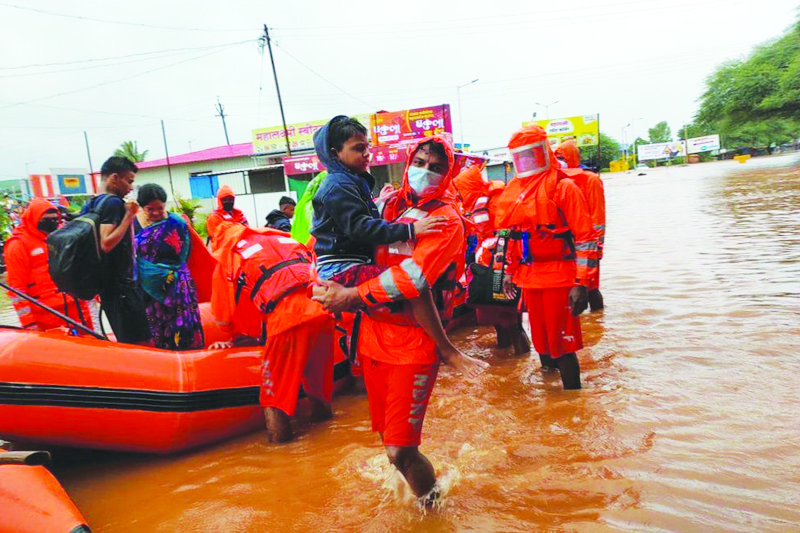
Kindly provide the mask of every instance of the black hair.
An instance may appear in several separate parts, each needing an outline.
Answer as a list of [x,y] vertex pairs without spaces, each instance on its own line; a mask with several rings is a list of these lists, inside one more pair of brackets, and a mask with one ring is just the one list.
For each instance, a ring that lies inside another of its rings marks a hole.
[[116,173],[117,174],[121,174],[129,171],[134,173],[138,173],[138,167],[128,158],[120,156],[112,156],[104,162],[101,168],[101,176],[104,178]]
[[159,185],[152,183],[144,185],[139,189],[137,199],[138,204],[143,207],[156,200],[166,203],[167,197],[166,191]]
[[337,151],[342,150],[344,143],[350,138],[359,133],[366,136],[368,132],[367,128],[355,119],[347,116],[337,116],[331,120],[328,127],[327,142],[329,147]]
[[290,205],[296,205],[296,204],[295,200],[290,197],[286,196],[284,196],[280,198],[279,202],[279,206]]
[[424,147],[428,148],[430,152],[442,158],[446,161],[448,160],[448,156],[444,147],[441,143],[431,140],[423,143],[418,146],[417,151],[418,151]]

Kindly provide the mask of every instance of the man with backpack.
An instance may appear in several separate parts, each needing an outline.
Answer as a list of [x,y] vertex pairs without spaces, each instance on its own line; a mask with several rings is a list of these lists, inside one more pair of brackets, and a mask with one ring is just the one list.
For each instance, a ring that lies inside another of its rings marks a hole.
[[125,201],[124,197],[130,192],[138,169],[135,164],[125,157],[114,156],[108,159],[101,168],[101,178],[105,193],[94,197],[84,209],[84,213],[94,212],[98,215],[100,247],[103,253],[101,288],[99,292],[102,308],[106,315],[118,342],[133,344],[147,344],[150,339],[150,332],[146,317],[144,303],[134,279],[135,259],[132,224],[139,207],[134,200]]

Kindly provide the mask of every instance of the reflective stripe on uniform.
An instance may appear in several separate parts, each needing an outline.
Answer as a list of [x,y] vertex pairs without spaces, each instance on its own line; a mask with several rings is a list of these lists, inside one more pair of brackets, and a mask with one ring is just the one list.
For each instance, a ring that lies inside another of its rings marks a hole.
[[401,220],[412,219],[416,221],[425,218],[428,214],[427,212],[416,208],[412,207],[405,212],[398,220],[403,219]]
[[395,282],[391,269],[384,271],[381,275],[380,273],[379,279],[381,286],[391,300],[399,299],[402,295]]
[[598,261],[595,259],[591,259],[583,257],[578,257],[576,260],[576,265],[580,267],[584,266],[590,268],[596,268],[598,265]]
[[400,266],[407,275],[408,275],[416,289],[420,292],[428,288],[428,283],[421,268],[416,263],[413,259],[409,258],[401,262]]
[[589,242],[577,243],[575,246],[576,251],[588,251],[597,250],[597,243],[594,241],[587,241]]
[[605,229],[605,224],[596,224],[598,225],[594,225],[594,229],[598,231],[604,231]]

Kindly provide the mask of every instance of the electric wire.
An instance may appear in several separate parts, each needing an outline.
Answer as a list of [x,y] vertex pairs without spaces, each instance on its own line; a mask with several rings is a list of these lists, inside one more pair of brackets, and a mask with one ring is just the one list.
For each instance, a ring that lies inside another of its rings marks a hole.
[[0,6],[38,13],[53,16],[81,20],[85,21],[119,25],[147,28],[156,29],[178,31],[215,32],[252,32],[255,28],[241,29],[200,28],[163,26],[140,23],[102,19],[49,11],[30,7],[6,3],[0,3]]
[[215,50],[211,52],[152,69],[142,72],[128,75],[123,78],[108,81],[81,88],[68,91],[64,91],[53,95],[37,98],[0,107],[0,110],[41,101],[47,100],[58,97],[81,92],[125,81],[139,77],[168,68],[199,59],[231,49],[238,45],[233,45],[219,50]]

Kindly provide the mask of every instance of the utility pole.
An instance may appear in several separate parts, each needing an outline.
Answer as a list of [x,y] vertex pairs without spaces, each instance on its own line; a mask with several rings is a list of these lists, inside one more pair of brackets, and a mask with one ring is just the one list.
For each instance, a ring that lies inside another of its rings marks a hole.
[[287,128],[279,85],[271,45],[271,40],[268,32],[268,28],[266,24],[264,24],[265,40],[269,53],[271,62],[276,89],[280,110],[286,143],[287,155],[292,156],[290,142]]
[[90,175],[94,175],[91,156],[89,146],[88,137],[86,131],[83,131],[84,135],[87,153],[89,165],[90,167]]
[[[227,145],[230,145],[225,119],[224,108],[220,102],[218,97],[217,105],[215,108],[218,112],[217,116],[221,117],[225,134],[226,140]],[[163,120],[162,123],[163,125]]]
[[162,118],[161,123],[163,140],[164,142],[168,173],[170,188],[172,195],[172,199],[175,204],[178,205],[177,198],[176,199],[173,183],[171,172],[171,167],[169,157],[164,122]]
[[460,89],[479,81],[479,79],[475,79],[470,82],[459,86],[457,86],[457,96],[459,116],[461,143],[461,151],[465,152],[464,136],[463,121],[463,117],[461,109],[460,93]]

